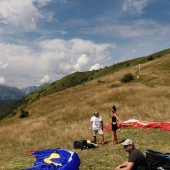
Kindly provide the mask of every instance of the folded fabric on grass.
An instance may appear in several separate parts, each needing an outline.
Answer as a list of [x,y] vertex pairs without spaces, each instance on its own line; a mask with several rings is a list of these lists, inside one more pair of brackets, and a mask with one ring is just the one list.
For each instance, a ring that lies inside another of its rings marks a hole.
[[79,170],[80,162],[80,160],[77,154],[77,153],[74,152],[66,149],[58,148],[59,149],[54,149],[40,150],[36,150],[31,154],[36,157],[36,161],[34,162],[33,167],[25,169],[26,170],[38,170],[42,169],[59,170],[69,170],[73,169],[75,170]]
[[[158,128],[162,130],[169,131],[170,131],[170,122],[153,122],[141,121],[134,119],[130,119],[130,120],[122,122],[118,122],[118,127],[120,128],[128,126],[132,126],[138,128],[146,128],[144,129],[153,128]],[[112,128],[111,125],[109,125],[104,128],[105,131],[109,131],[113,129]]]

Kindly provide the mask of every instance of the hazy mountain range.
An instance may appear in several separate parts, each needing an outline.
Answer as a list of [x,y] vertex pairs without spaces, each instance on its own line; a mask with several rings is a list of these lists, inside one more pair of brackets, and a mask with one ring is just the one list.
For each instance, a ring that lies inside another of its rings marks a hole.
[[44,84],[40,86],[34,86],[28,87],[21,89],[15,88],[17,87],[12,87],[4,85],[0,85],[0,100],[17,100],[30,93],[38,89],[43,86],[44,86]]
[[4,85],[0,85],[0,100],[13,100],[18,99],[24,96],[25,94],[23,91],[18,89],[19,88],[13,87],[12,87]]

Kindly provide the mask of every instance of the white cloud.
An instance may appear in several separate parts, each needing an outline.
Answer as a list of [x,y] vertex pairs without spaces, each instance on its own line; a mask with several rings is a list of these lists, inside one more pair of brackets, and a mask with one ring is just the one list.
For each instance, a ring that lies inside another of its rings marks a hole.
[[46,83],[48,83],[50,79],[50,76],[49,75],[45,75],[39,82],[40,85]]
[[6,63],[2,65],[3,70],[4,68],[8,67],[8,65],[10,64]]
[[81,55],[78,59],[77,62],[74,66],[73,68],[77,71],[79,71],[89,62],[89,58],[85,55],[87,54],[85,54]]
[[[42,50],[41,61],[43,61],[43,67],[46,63],[46,65],[50,65],[52,69],[56,70],[56,73],[60,73],[66,74],[70,73],[74,71],[85,71],[89,70],[90,65],[96,62],[102,62],[104,58],[107,62],[109,60],[109,56],[110,56],[109,52],[106,50],[111,49],[113,49],[113,44],[97,44],[90,41],[79,39],[72,39],[68,41],[67,41],[60,39],[55,39],[51,40],[48,40],[42,41],[37,44]],[[93,61],[89,60],[93,57]]]
[[[36,1],[34,0],[23,0],[25,1],[17,0],[1,0],[0,3],[0,23],[2,23],[9,28],[10,27],[14,30],[16,31],[19,27],[20,32],[21,30],[28,31],[35,31],[37,28],[37,24],[39,23],[40,19],[45,19],[47,15],[48,18],[49,16],[49,14],[43,14],[34,3]],[[43,5],[49,4],[50,0],[44,0],[42,1],[37,1],[36,3]]]
[[123,4],[123,10],[127,12],[129,12],[133,14],[139,14],[139,15],[143,13],[143,9],[148,5],[149,0],[125,0]]
[[7,68],[9,65],[8,63],[4,63],[0,61],[0,68],[3,69]]
[[44,6],[45,6],[53,0],[34,0],[32,1],[39,4],[37,5]]
[[95,70],[99,70],[99,69],[104,67],[98,63],[94,64],[94,65],[90,67],[90,71]]
[[0,79],[0,84],[4,84],[5,82],[5,78],[1,76]]

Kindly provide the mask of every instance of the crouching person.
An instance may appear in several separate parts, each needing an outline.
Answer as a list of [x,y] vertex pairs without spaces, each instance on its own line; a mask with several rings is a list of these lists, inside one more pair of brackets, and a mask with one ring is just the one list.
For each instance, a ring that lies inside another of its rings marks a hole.
[[146,170],[146,161],[145,157],[141,151],[136,148],[135,147],[134,143],[133,143],[132,139],[126,139],[122,144],[124,147],[125,151],[129,153],[128,160],[122,164],[117,167],[116,170]]

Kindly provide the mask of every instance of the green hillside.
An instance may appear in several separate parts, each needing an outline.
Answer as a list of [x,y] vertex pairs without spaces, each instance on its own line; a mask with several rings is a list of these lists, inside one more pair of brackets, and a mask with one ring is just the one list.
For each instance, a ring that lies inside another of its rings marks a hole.
[[152,54],[148,56],[138,58],[126,61],[108,66],[102,69],[84,72],[78,72],[70,74],[65,77],[41,88],[35,91],[21,99],[17,104],[20,108],[25,107],[26,104],[35,101],[40,98],[44,96],[52,94],[75,86],[80,85],[87,82],[95,79],[99,79],[100,82],[100,77],[106,76],[107,75],[112,74],[116,72],[126,68],[135,66],[136,65],[146,63],[156,59],[165,55],[170,54],[170,49],[168,49]]

